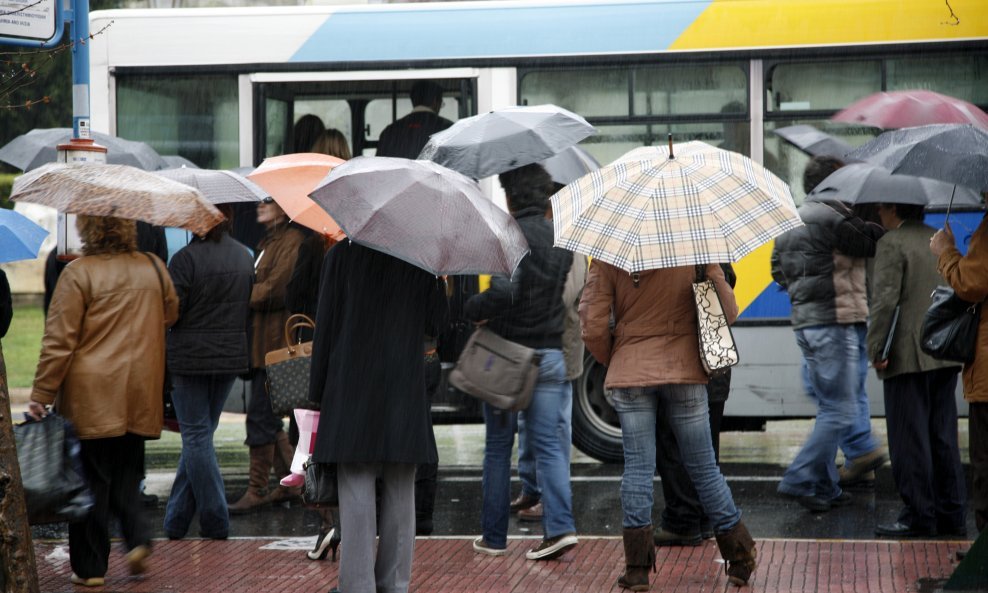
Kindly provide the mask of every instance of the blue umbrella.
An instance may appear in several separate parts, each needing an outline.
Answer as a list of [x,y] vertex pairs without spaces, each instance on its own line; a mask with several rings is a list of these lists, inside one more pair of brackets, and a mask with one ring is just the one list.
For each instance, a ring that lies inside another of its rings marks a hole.
[[0,263],[10,262],[20,260],[36,258],[40,247],[48,232],[24,216],[12,210],[0,208]]

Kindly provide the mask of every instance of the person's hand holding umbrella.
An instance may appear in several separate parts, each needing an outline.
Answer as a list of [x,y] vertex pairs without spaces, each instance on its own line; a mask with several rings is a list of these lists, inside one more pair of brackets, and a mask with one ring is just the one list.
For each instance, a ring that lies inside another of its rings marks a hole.
[[932,253],[938,257],[949,248],[956,246],[956,240],[949,223],[945,223],[944,228],[938,230],[930,239],[930,249]]

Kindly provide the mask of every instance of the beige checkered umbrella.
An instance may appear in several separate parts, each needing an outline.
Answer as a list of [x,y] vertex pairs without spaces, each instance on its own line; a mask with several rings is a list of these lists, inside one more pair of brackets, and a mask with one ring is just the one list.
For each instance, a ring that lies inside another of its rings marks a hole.
[[605,261],[630,272],[669,267],[737,261],[771,239],[801,224],[787,184],[747,157],[700,142],[688,142],[669,147],[645,147],[633,150],[614,162],[577,180],[552,197],[555,245]]
[[14,182],[11,199],[49,206],[61,212],[94,216],[105,216],[144,221],[159,226],[182,228],[202,236],[224,219],[223,215],[194,188],[130,166],[91,163],[77,164],[56,163],[42,166],[19,177]]

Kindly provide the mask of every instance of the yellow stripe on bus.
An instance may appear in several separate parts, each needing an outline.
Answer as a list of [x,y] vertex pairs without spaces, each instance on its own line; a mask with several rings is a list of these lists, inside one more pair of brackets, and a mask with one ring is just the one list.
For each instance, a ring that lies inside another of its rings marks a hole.
[[740,312],[743,313],[746,309],[772,282],[770,261],[774,243],[770,241],[757,249],[733,265],[737,278],[737,283],[734,290],[736,299]]
[[[949,6],[942,1],[924,0],[715,0],[680,36],[669,48],[674,50],[850,44],[988,37],[988,0],[951,0]],[[951,16],[951,7],[957,20]]]

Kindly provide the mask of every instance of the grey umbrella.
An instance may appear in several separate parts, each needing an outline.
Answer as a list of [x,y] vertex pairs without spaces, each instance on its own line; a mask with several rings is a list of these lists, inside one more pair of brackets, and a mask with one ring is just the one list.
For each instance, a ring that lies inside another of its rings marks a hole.
[[840,139],[809,125],[795,125],[772,130],[775,134],[804,152],[812,156],[829,156],[841,158],[853,150],[853,146]]
[[562,185],[566,185],[593,171],[597,170],[600,166],[597,160],[585,150],[577,146],[572,146],[540,162],[549,174],[554,182]]
[[925,177],[972,188],[981,192],[988,191],[988,133],[970,124],[939,124],[888,131],[849,153],[847,157],[869,162],[887,169],[893,173]]
[[[0,159],[25,172],[35,169],[43,165],[57,161],[57,145],[67,143],[73,134],[72,128],[48,128],[32,130],[13,139],[0,149]],[[167,162],[148,144],[129,140],[93,131],[92,138],[97,144],[107,148],[107,164],[117,164],[131,166],[148,171],[153,171],[168,168]]]
[[310,195],[340,226],[350,240],[392,255],[437,275],[480,274],[490,273],[511,274],[528,250],[527,243],[514,219],[485,196],[476,182],[456,172],[429,161],[381,157],[357,157],[333,169]]
[[581,116],[554,105],[540,105],[504,108],[457,121],[450,128],[432,135],[420,154],[419,159],[431,160],[475,179],[479,179],[543,160],[575,144],[595,133],[595,129]]
[[183,168],[170,169],[154,172],[158,175],[198,189],[210,203],[214,204],[249,202],[259,202],[269,194],[255,183],[242,176],[230,171],[181,167]]
[[947,206],[953,194],[955,204],[975,206],[980,206],[980,195],[970,188],[958,187],[955,194],[955,186],[930,179],[906,175],[894,175],[879,167],[866,163],[853,163],[839,169],[821,182],[805,199],[811,201],[836,200],[852,204],[875,203],[892,203],[937,206]]

